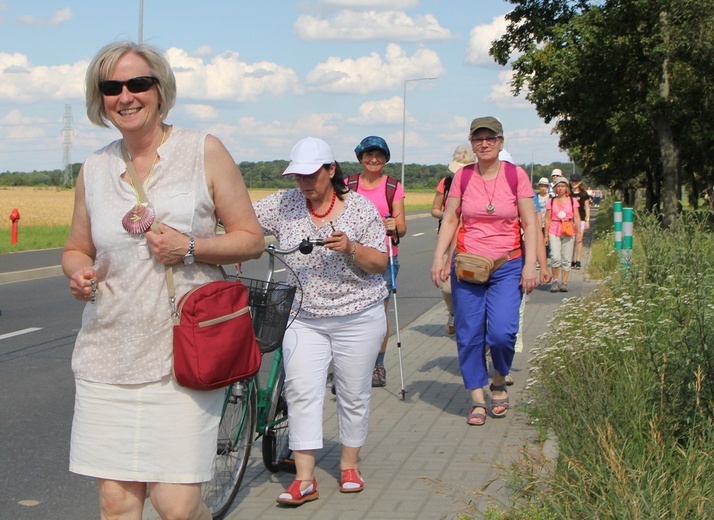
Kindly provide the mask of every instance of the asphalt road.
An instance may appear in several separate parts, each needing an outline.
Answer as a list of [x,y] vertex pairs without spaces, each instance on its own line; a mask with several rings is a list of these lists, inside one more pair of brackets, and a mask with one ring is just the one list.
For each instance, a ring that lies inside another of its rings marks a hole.
[[[50,276],[44,278],[0,284],[0,435],[2,442],[0,455],[0,518],[18,520],[71,520],[100,517],[95,482],[91,479],[71,474],[67,469],[74,389],[70,365],[72,348],[80,325],[83,304],[73,300],[65,276]],[[399,260],[401,265],[398,281],[397,300],[400,329],[405,327],[441,300],[440,292],[429,282],[429,271],[435,239],[436,222],[430,217],[416,218],[413,214],[408,221],[408,233],[400,246]],[[61,259],[61,250],[54,250],[0,255],[0,273],[56,266]],[[244,276],[261,278],[265,270],[266,261],[244,263]],[[396,328],[394,306],[390,304],[390,328],[393,335]]]

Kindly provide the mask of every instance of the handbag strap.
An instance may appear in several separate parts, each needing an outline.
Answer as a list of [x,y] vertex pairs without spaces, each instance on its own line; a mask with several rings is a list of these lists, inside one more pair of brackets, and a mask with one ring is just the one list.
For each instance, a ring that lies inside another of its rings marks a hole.
[[[137,192],[139,205],[149,202],[142,184],[131,161],[123,140],[121,141],[121,151],[123,159],[126,164],[127,170]],[[176,307],[175,287],[172,266],[165,266],[165,275],[168,291],[169,302],[171,309],[171,315],[174,325],[179,325],[179,316]],[[151,230],[156,233],[161,234],[161,231],[155,219],[151,226]]]

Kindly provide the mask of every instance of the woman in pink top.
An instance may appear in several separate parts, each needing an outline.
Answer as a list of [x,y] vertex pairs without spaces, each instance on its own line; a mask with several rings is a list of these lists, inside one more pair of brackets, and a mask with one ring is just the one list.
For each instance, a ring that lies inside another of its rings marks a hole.
[[[499,153],[503,148],[503,126],[493,116],[474,119],[471,125],[470,140],[478,161],[476,165],[462,168],[454,175],[434,255],[431,276],[437,286],[446,281],[450,275],[455,318],[456,340],[461,371],[465,386],[471,393],[472,405],[466,419],[469,425],[484,425],[487,415],[487,407],[483,387],[489,383],[486,359],[486,345],[489,345],[494,368],[493,382],[490,386],[492,415],[496,417],[504,417],[509,407],[505,378],[510,372],[515,350],[516,337],[519,327],[519,310],[523,291],[529,294],[536,286],[537,223],[533,190],[528,176],[523,169],[499,160]],[[444,256],[455,234],[457,239],[457,251],[481,255],[495,260],[507,255],[508,259],[483,285],[457,280],[452,262],[444,262]],[[462,178],[469,168],[474,172],[462,188]]]
[[[386,241],[392,241],[392,250],[395,282],[399,268],[397,243],[399,238],[403,237],[407,230],[405,214],[404,193],[401,183],[383,173],[384,166],[390,160],[390,151],[384,139],[378,136],[368,136],[363,139],[355,149],[355,153],[363,168],[363,172],[359,174],[357,186],[349,186],[370,200],[376,207],[382,217],[388,236]],[[386,385],[386,371],[384,367],[384,360],[389,334],[388,329],[373,369],[372,387],[382,387]],[[392,284],[391,265],[388,265],[383,275],[390,293],[396,288]],[[392,207],[390,212],[387,196],[387,182],[396,184],[392,201]],[[387,309],[388,297],[384,300],[385,314]]]
[[[552,292],[568,292],[567,286],[575,242],[581,242],[583,231],[580,225],[580,217],[578,209],[580,205],[577,199],[571,196],[570,186],[566,178],[560,177],[554,187],[556,196],[548,201],[547,205],[545,226],[547,230],[546,245],[550,245],[550,264],[553,274],[553,279],[550,290]],[[572,221],[576,235],[570,236],[563,234],[562,222]],[[562,270],[562,277],[559,281]]]

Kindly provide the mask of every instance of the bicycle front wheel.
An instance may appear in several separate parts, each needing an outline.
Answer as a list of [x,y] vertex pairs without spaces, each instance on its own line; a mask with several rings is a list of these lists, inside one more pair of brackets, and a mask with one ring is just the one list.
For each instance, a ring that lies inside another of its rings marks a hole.
[[214,520],[220,520],[226,515],[234,500],[240,487],[249,459],[255,427],[257,402],[255,383],[253,378],[233,384],[226,391],[223,413],[219,427],[215,465],[215,471],[213,479],[202,486],[202,495],[211,513]]
[[292,450],[290,450],[288,441],[289,429],[287,404],[284,393],[284,381],[285,377],[283,369],[281,369],[271,396],[270,406],[267,417],[267,425],[263,435],[262,446],[264,466],[271,472],[277,472],[291,461]]

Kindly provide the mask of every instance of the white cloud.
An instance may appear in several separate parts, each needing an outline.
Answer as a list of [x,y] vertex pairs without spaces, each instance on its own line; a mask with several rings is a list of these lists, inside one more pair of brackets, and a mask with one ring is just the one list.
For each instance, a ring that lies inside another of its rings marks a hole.
[[184,50],[173,47],[168,50],[167,54],[177,79],[179,94],[182,98],[205,100],[227,100],[241,102],[254,101],[263,95],[279,96],[288,92],[295,92],[298,79],[293,70],[275,63],[264,61],[251,64],[242,61],[238,53],[231,51],[224,52],[206,63],[202,58],[190,55]]
[[84,99],[84,78],[88,64],[86,61],[54,66],[33,66],[28,60],[27,56],[18,53],[12,54],[0,53],[0,101],[4,100],[21,103],[27,103],[53,100],[65,102],[72,100]]
[[383,59],[377,52],[355,59],[343,59],[336,57],[331,57],[319,64],[306,77],[308,87],[322,92],[364,94],[392,90],[402,87],[404,79],[424,77],[437,77],[446,73],[437,53],[421,46],[410,58],[398,44],[390,43],[387,48]]
[[390,99],[366,102],[359,106],[360,117],[350,118],[346,122],[358,125],[372,125],[376,123],[401,123],[403,120],[403,100],[401,96],[395,96]]
[[478,65],[497,66],[492,57],[488,54],[493,41],[501,37],[506,31],[507,24],[505,19],[505,15],[499,15],[493,19],[491,23],[477,26],[470,31],[469,42],[466,54],[465,61],[467,64]]
[[63,8],[56,11],[48,18],[37,18],[31,15],[18,16],[18,22],[22,25],[41,28],[60,25],[71,20],[73,17],[72,9],[68,8]]
[[510,84],[514,73],[512,69],[498,73],[499,83],[491,86],[491,93],[486,97],[487,101],[494,103],[499,109],[527,109],[532,108],[531,104],[525,98],[528,92],[527,86],[524,87],[518,97],[513,97],[512,88]]
[[319,7],[346,9],[378,9],[382,8],[394,10],[419,6],[419,0],[320,0],[317,2]]
[[324,19],[309,15],[302,15],[295,21],[295,28],[298,38],[307,41],[367,41],[380,40],[413,42],[436,41],[442,41],[452,39],[451,30],[442,27],[433,15],[427,14],[422,16],[410,17],[403,11],[392,10],[380,12],[374,10],[364,11],[345,10],[340,12],[331,19]]
[[196,119],[205,121],[212,120],[217,120],[219,117],[218,111],[214,107],[210,105],[200,104],[185,104],[180,106],[184,110],[192,117]]

